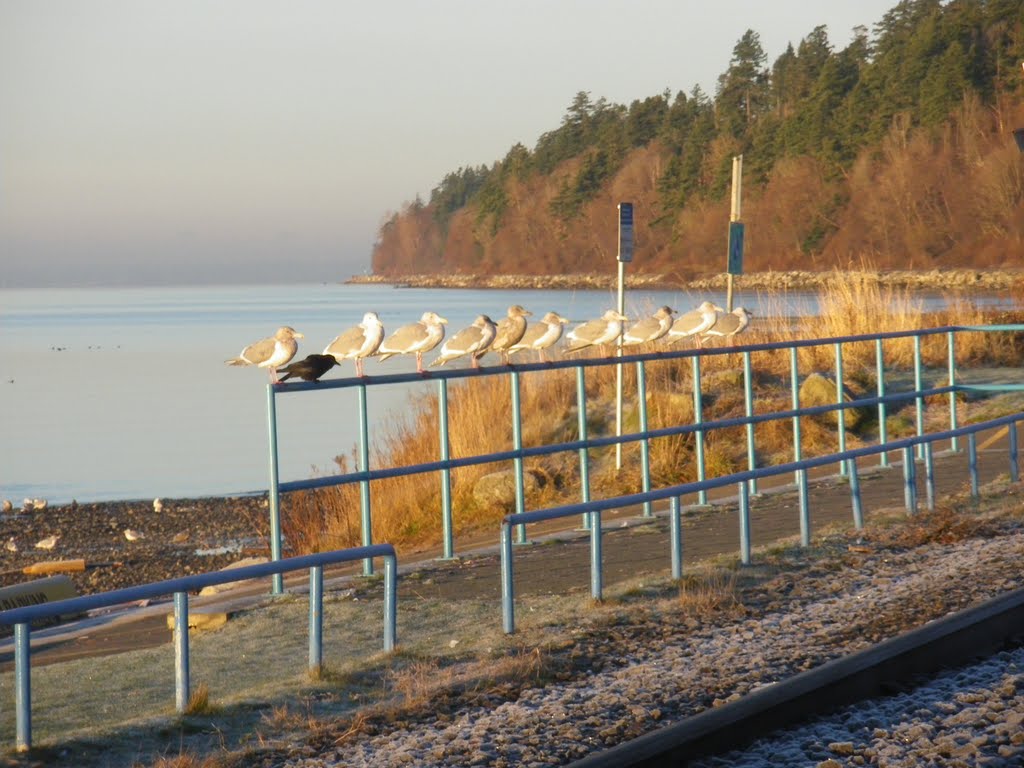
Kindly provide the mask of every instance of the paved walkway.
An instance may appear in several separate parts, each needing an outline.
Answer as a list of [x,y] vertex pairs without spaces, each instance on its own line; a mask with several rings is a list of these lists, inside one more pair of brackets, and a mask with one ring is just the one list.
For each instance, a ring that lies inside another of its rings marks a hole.
[[[101,655],[172,642],[166,618],[173,608],[169,599],[158,604],[115,611],[48,630],[33,631],[33,666],[87,656]],[[590,591],[590,532],[566,527],[581,523],[580,516],[565,520],[539,524],[526,528],[531,544],[514,548],[515,595],[518,602],[532,595]],[[399,613],[403,599],[501,599],[499,557],[496,541],[455,541],[456,560],[439,560],[439,552],[399,553],[399,574],[429,570],[428,578],[399,579]],[[668,521],[664,508],[656,508],[654,516],[643,517],[640,509],[615,510],[602,514],[604,585],[649,574],[668,575],[671,562]],[[739,526],[735,496],[724,489],[712,495],[710,506],[696,507],[696,499],[683,499],[684,507],[683,534],[683,567],[708,558],[739,553]],[[751,535],[754,549],[800,534],[798,495],[793,485],[770,487],[763,483],[751,501]],[[865,517],[904,508],[903,468],[894,457],[892,466],[881,469],[877,456],[860,462],[861,495]],[[853,526],[852,506],[848,482],[821,470],[811,481],[809,499],[812,535],[828,526]],[[966,451],[934,454],[937,503],[945,497],[970,490]],[[271,600],[265,582],[206,598],[192,598],[189,612],[238,610]],[[1006,434],[979,435],[979,480],[983,484],[1010,472]],[[328,573],[325,589],[344,588],[360,577],[361,567],[354,565]],[[0,644],[0,672],[12,669],[14,643],[8,638]],[[923,468],[917,472],[919,507],[924,510],[925,498]],[[288,588],[302,589],[306,579],[288,580]],[[772,478],[775,483],[792,482],[792,476]]]

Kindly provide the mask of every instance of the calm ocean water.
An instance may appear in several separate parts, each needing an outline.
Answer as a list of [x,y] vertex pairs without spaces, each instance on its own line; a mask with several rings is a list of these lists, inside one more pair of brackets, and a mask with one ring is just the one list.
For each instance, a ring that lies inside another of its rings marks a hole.
[[[614,291],[477,291],[321,284],[316,285],[17,290],[0,290],[0,415],[4,433],[0,445],[0,496],[19,504],[26,496],[55,502],[200,496],[265,490],[268,482],[265,370],[227,367],[224,362],[247,344],[272,333],[279,325],[291,325],[304,334],[297,357],[320,351],[335,335],[358,322],[366,310],[377,310],[388,333],[430,308],[449,318],[449,334],[466,325],[481,311],[498,319],[510,303],[521,303],[537,317],[553,309],[580,323],[616,305]],[[334,456],[351,453],[357,439],[354,389],[277,399],[281,480],[295,480],[334,470]],[[368,397],[372,441],[410,401],[435,393],[432,383],[372,388]],[[627,315],[643,315],[664,304],[685,312],[707,297],[724,305],[725,295],[692,295],[679,291],[632,291],[626,296]],[[738,293],[733,302],[757,313],[804,315],[818,312],[813,295],[793,294],[786,303],[762,307],[758,295]],[[367,361],[367,373],[414,370],[414,361],[400,357],[385,362]],[[349,364],[328,376],[352,375]]]

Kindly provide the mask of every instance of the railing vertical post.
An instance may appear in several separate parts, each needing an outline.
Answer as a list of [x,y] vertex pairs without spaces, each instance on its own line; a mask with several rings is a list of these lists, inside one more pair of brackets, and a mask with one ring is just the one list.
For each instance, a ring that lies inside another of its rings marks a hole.
[[671,567],[672,579],[677,580],[682,579],[682,562],[683,552],[682,545],[681,522],[680,500],[678,496],[673,496],[670,500],[670,533]]
[[[451,489],[451,469],[446,467],[441,470],[442,533],[443,541],[443,559],[450,559],[454,558]],[[447,387],[447,379],[441,378],[438,382],[438,407],[439,429],[440,455],[441,460],[446,462],[450,460],[450,448]]]
[[384,575],[385,579],[384,602],[384,638],[383,647],[386,652],[394,651],[397,641],[397,560],[393,553],[384,557]]
[[[269,497],[268,501],[270,521],[270,537],[271,557],[272,561],[279,561],[282,556],[282,540],[280,514],[279,491],[279,470],[276,419],[276,406],[274,385],[268,382],[267,387],[268,440],[269,448],[270,486],[268,493]],[[279,573],[272,576],[272,593],[278,595],[283,593],[283,575]]]
[[[749,420],[753,415],[753,381],[751,359],[751,352],[744,350],[743,358],[745,415]],[[755,425],[751,422],[747,422],[746,427],[748,470],[753,471],[756,467]],[[757,480],[754,476],[748,480],[750,494],[757,494]]]
[[[950,387],[956,387],[955,333],[948,330],[947,335],[948,359],[948,383]],[[949,392],[950,416],[950,430],[954,431],[958,429],[957,405],[957,392],[954,390]],[[954,434],[951,438],[950,449],[955,452],[959,450],[959,438]]]
[[[510,374],[512,417],[512,428],[513,450],[518,452],[522,450],[521,407],[519,372],[514,370]],[[515,513],[522,514],[525,510],[523,468],[523,460],[520,454],[513,459],[515,500]],[[525,525],[519,524],[517,528],[517,543],[522,544],[526,543],[526,534]]]
[[[794,462],[802,462],[802,441],[800,416],[798,350],[793,346],[790,350],[791,386],[791,392],[792,408],[795,413],[793,417]],[[810,520],[807,479],[807,469],[796,469],[795,474],[795,481],[798,487],[801,540],[803,546],[810,546]]]
[[[642,361],[636,361],[637,375],[637,386],[639,427],[641,432],[648,432],[648,422],[645,367]],[[646,493],[651,490],[650,473],[650,450],[649,441],[646,437],[641,440],[640,446],[641,450],[641,457],[642,491]],[[649,517],[653,515],[652,505],[651,501],[644,501],[643,506],[643,517]]]
[[935,483],[933,453],[933,445],[931,441],[925,443],[925,472],[926,504],[927,508],[930,512],[935,510]]
[[[842,347],[841,343],[834,343],[835,358],[836,390],[837,405],[842,405],[845,399],[844,394],[844,371]],[[846,451],[846,428],[845,421],[846,409],[841,409],[836,412],[837,420],[838,450],[841,454]],[[841,461],[840,466],[840,475],[846,476],[849,471],[847,461]]]
[[31,673],[30,656],[30,625],[26,623],[19,623],[14,626],[15,640],[15,699],[16,721],[16,751],[25,751],[30,749],[32,740],[31,731],[31,684],[30,677]]
[[596,510],[591,513],[590,543],[591,565],[591,593],[594,600],[601,600],[603,595],[603,571],[601,512]]
[[[693,393],[694,407],[694,423],[699,426],[702,422],[702,401],[700,356],[691,357],[692,363]],[[697,479],[700,483],[705,480],[704,433],[702,429],[698,429],[694,434],[695,440],[695,454],[697,469]],[[703,488],[698,491],[698,504],[707,505],[707,491]]]
[[[359,446],[360,471],[369,472],[369,445],[367,399],[366,384],[362,383],[357,386],[358,398],[359,424],[360,441]],[[360,483],[361,531],[361,545],[367,547],[372,545],[372,518],[370,504],[370,485],[368,479],[362,479]],[[374,573],[373,558],[364,558],[363,563],[363,570],[364,576],[370,576]]]
[[856,531],[864,529],[864,519],[862,499],[860,490],[858,466],[855,459],[848,459],[849,478],[853,519]]
[[914,448],[910,446],[902,448],[903,458],[904,492],[905,500],[905,504],[908,514],[914,515],[917,511],[916,469],[914,457]]
[[[585,382],[585,369],[581,366],[577,366],[576,371],[578,423],[579,440],[584,443],[588,440],[587,409]],[[582,504],[591,501],[589,475],[589,450],[585,445],[579,449],[581,500]],[[583,513],[581,524],[584,529],[588,529],[590,522],[590,517],[588,513]]]
[[1020,478],[1018,459],[1018,440],[1017,423],[1014,422],[1008,425],[1009,457],[1011,482],[1018,482]]
[[174,636],[175,654],[176,710],[180,715],[187,710],[190,697],[189,641],[189,619],[188,596],[187,592],[175,592],[173,597],[174,603]]
[[503,621],[503,631],[507,634],[513,634],[515,630],[513,568],[512,561],[513,555],[512,542],[511,523],[503,521],[501,525],[500,536],[501,562],[501,578]]
[[746,482],[742,481],[738,483],[739,504],[738,509],[739,518],[740,550],[741,563],[749,566],[751,559],[750,513],[749,506],[749,490]]
[[[880,399],[885,396],[885,378],[882,338],[875,339],[876,355],[877,394]],[[879,401],[878,406],[879,436],[879,444],[883,445],[888,442],[886,416],[887,409],[884,401]],[[881,466],[890,466],[887,452],[883,450],[879,454]]]
[[[915,391],[918,393],[915,399],[916,419],[916,433],[919,438],[924,434],[924,404],[923,397],[919,394],[922,390],[922,372],[921,339],[920,334],[914,336],[914,369]],[[917,454],[918,458],[923,458],[924,454],[924,442],[917,444]]]
[[980,496],[978,469],[977,445],[976,432],[970,432],[968,435],[968,461],[970,480],[971,495],[974,500],[978,500]]
[[322,645],[323,611],[323,566],[311,566],[309,574],[309,642],[308,665],[311,676],[316,678],[320,676],[323,658]]

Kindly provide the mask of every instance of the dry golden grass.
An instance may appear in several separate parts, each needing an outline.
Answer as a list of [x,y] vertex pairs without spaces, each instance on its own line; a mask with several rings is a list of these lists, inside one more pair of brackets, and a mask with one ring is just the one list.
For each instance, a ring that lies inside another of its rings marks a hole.
[[695,616],[706,616],[716,613],[736,611],[742,609],[736,571],[732,569],[711,565],[707,565],[687,573],[679,583],[678,605],[684,614]]
[[[949,298],[947,311],[924,314],[921,300],[908,289],[883,285],[865,271],[837,272],[818,296],[821,313],[800,320],[800,337],[821,338],[954,325],[982,325],[993,321],[965,298]],[[374,541],[420,547],[440,544],[442,483],[440,472],[375,481],[370,486]],[[449,386],[450,454],[454,459],[512,449],[510,377],[496,376],[466,379]],[[296,552],[310,552],[360,545],[360,491],[358,483],[290,495],[283,507],[283,532]],[[569,369],[521,374],[522,437],[525,448],[577,439],[576,374]],[[437,398],[409,403],[411,415],[386,427],[370,459],[372,467],[404,466],[440,460]],[[646,363],[648,426],[653,429],[693,423],[694,410],[692,361],[686,358]],[[734,417],[744,413],[742,360],[738,352],[703,356],[701,364],[704,421]],[[457,468],[450,473],[454,535],[493,528],[509,508],[474,498],[474,485],[486,473],[509,470],[508,463]],[[527,494],[527,508],[581,500],[579,459],[576,451],[524,461],[525,469],[543,481]],[[590,450],[590,480],[593,497],[640,491],[639,443],[623,445],[624,469],[616,471],[614,446]],[[784,351],[752,353],[756,413],[766,413],[790,408],[790,355]],[[693,434],[650,440],[649,451],[652,486],[696,480]],[[1015,364],[1022,351],[1018,333],[960,333],[956,341],[957,364]],[[614,435],[616,366],[586,369],[588,433],[591,438]],[[707,433],[704,443],[706,477],[715,477],[747,468],[745,428],[739,427]],[[754,319],[742,342],[753,343],[793,339],[792,323],[785,316],[785,293],[759,297],[768,312]],[[754,436],[760,461],[785,461],[793,458],[793,424],[787,419],[757,424]],[[863,392],[873,395],[876,354],[874,342],[844,344],[844,373]],[[802,419],[801,442],[804,457],[836,450],[834,419]],[[798,367],[801,377],[812,371],[834,371],[834,344],[798,350]],[[623,365],[625,433],[639,429],[635,365]],[[912,368],[914,342],[909,338],[884,342],[886,371]],[[947,365],[947,336],[942,333],[922,339],[923,365],[941,369]],[[355,456],[336,459],[342,474],[358,465]],[[893,408],[890,434],[895,436],[902,422]],[[859,439],[851,432],[847,445],[855,446]]]

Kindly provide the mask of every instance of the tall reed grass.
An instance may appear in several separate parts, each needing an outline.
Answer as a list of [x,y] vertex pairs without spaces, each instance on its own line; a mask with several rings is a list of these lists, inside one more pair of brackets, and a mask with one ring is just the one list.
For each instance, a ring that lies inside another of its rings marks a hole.
[[[836,272],[818,296],[820,314],[793,322],[785,316],[786,293],[760,295],[760,306],[770,308],[754,319],[741,341],[752,343],[804,338],[826,338],[954,325],[979,325],[1013,320],[984,313],[965,297],[948,297],[945,311],[925,314],[922,300],[908,289],[885,286],[864,272]],[[440,546],[442,477],[436,472],[371,482],[374,541],[388,541],[401,549]],[[450,386],[448,399],[450,454],[454,458],[512,449],[510,377],[470,378]],[[288,495],[283,505],[283,530],[293,550],[306,553],[360,544],[360,495],[358,485],[352,484]],[[522,434],[524,447],[571,441],[578,437],[575,375],[570,369],[521,375]],[[395,420],[375,446],[370,463],[376,467],[394,467],[435,461],[440,457],[437,398],[408,404],[412,417]],[[693,423],[694,409],[691,360],[665,360],[646,363],[648,427],[652,429]],[[474,493],[477,483],[488,473],[509,471],[509,466],[480,465],[452,470],[451,483],[454,535],[493,529],[510,507]],[[737,353],[702,357],[703,420],[743,415],[742,359]],[[579,459],[575,451],[523,462],[531,479],[526,507],[581,500]],[[614,448],[592,449],[588,467],[593,498],[639,491],[639,447],[634,443],[623,448],[625,470],[615,469]],[[757,413],[789,408],[790,355],[784,351],[751,353]],[[650,473],[653,487],[696,480],[693,434],[650,440]],[[1017,365],[1022,345],[1017,333],[958,333],[955,358],[958,365]],[[592,437],[614,434],[616,374],[614,365],[586,370],[588,433]],[[706,475],[712,477],[746,468],[745,431],[740,427],[707,433],[704,446]],[[876,353],[874,341],[844,344],[844,377],[867,392],[873,388]],[[790,459],[794,437],[789,420],[768,422],[757,426],[757,449],[763,460]],[[835,446],[834,421],[807,419],[801,431],[806,456]],[[801,378],[814,371],[833,372],[835,360],[833,344],[799,349],[798,366]],[[886,340],[883,358],[887,371],[913,367],[913,338]],[[922,360],[926,367],[945,369],[949,347],[945,333],[922,338]],[[623,366],[626,399],[624,432],[638,431],[635,366]],[[341,474],[354,470],[355,460],[342,455],[336,459]]]

